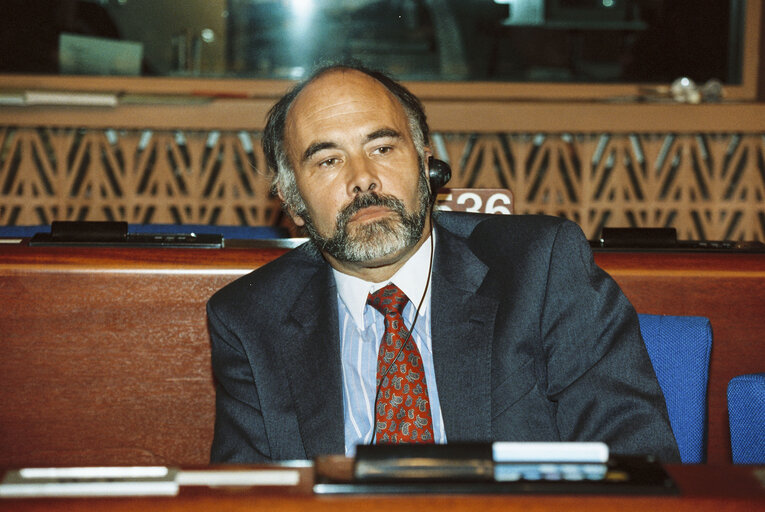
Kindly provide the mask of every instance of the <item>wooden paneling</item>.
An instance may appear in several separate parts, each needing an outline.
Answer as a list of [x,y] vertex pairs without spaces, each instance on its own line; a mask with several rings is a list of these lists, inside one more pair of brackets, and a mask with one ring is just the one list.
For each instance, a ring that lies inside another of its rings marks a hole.
[[[239,276],[285,252],[281,249],[228,248],[219,250],[38,248],[0,244],[0,387],[0,466],[119,464],[203,464],[207,461],[214,417],[214,397],[204,305],[213,292]],[[762,345],[765,317],[765,255],[597,253],[596,260],[617,279],[640,313],[705,315],[711,319],[714,335],[710,391],[709,463],[724,464],[730,461],[725,394],[726,381],[734,375],[765,369]]]
[[214,391],[210,365],[205,303],[215,290],[276,254],[270,251],[142,250],[4,250],[0,249],[0,382],[0,466],[136,464],[202,464],[208,460],[214,417]]
[[[679,132],[702,133],[762,133],[765,129],[765,103],[732,102],[694,105],[667,103],[520,100],[504,101],[440,99],[424,100],[431,132],[484,133],[511,132],[538,133],[668,133]],[[3,106],[0,110],[0,126],[61,128],[68,127],[99,129],[202,130],[238,130],[263,131],[267,113],[277,98],[221,99],[201,104],[196,100],[189,104],[123,105],[115,107],[55,107],[35,106],[25,107]]]

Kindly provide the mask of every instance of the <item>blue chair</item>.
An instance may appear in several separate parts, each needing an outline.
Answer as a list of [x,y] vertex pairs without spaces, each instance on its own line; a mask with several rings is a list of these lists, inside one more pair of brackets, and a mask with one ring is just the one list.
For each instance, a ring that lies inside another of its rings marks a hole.
[[705,461],[707,391],[712,335],[709,319],[702,317],[655,315],[640,314],[639,319],[641,331],[657,378],[666,400],[669,418],[678,445],[682,463],[701,463]]
[[736,376],[728,383],[727,394],[732,455],[733,464],[765,464],[765,373]]

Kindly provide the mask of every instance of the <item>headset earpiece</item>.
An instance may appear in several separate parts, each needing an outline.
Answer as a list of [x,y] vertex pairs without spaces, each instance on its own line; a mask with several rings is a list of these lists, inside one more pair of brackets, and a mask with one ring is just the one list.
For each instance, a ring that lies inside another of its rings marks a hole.
[[441,160],[429,157],[428,162],[428,177],[432,196],[435,196],[438,190],[444,186],[451,179],[451,168],[447,163]]

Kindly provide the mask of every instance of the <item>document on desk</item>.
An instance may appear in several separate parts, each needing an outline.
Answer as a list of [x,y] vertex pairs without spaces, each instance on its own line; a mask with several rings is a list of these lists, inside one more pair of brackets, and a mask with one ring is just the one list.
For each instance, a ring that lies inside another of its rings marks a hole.
[[28,468],[8,471],[0,485],[0,498],[31,497],[139,496],[168,496],[177,495],[181,486],[235,487],[274,486],[297,486],[300,481],[300,472],[298,467],[290,467],[269,469],[193,470],[183,470],[161,466],[139,466],[137,467],[74,467],[52,468]]
[[177,473],[176,481],[181,485],[207,486],[214,487],[247,486],[297,486],[300,481],[300,474],[298,470],[282,469],[259,469],[255,470],[239,469],[235,470],[184,470]]
[[73,467],[51,468],[28,468],[8,471],[0,486],[0,498],[21,497],[135,496],[176,495],[179,490],[179,484],[175,481],[177,470],[162,466],[141,466],[137,467]]
[[492,446],[492,458],[495,463],[526,463],[530,462],[549,463],[607,463],[609,456],[609,448],[605,443],[599,442],[494,442]]

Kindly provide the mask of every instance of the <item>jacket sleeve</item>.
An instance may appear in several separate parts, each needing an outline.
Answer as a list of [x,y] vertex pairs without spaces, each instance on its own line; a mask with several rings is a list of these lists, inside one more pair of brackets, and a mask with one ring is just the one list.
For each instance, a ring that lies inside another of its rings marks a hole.
[[238,337],[226,327],[210,302],[207,306],[207,313],[211,344],[212,364],[216,390],[216,412],[214,433],[210,458],[210,463],[243,463],[266,462],[270,460],[268,441],[259,398],[251,365]]
[[655,455],[664,462],[680,462],[679,454],[669,421],[665,401],[640,333],[637,314],[614,280],[595,264],[588,242],[576,224],[568,222],[560,224],[551,248],[546,289],[540,326],[547,365],[547,396],[555,405],[556,424],[562,440],[600,440],[607,443],[614,453]]

